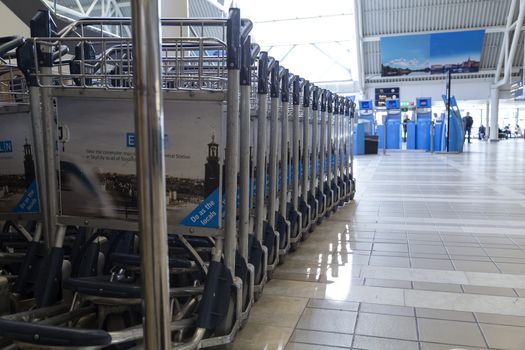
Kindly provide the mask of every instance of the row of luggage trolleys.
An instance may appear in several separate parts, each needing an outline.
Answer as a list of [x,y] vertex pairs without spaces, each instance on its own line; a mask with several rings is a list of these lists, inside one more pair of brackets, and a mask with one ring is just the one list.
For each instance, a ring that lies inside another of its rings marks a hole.
[[[175,349],[201,348],[231,343],[275,269],[326,217],[354,198],[352,143],[354,104],[350,99],[333,94],[290,72],[250,40],[251,21],[240,18],[240,10],[231,8],[228,19],[162,19],[162,77],[165,132],[170,302],[172,341]],[[140,242],[136,213],[133,112],[133,51],[129,19],[79,19],[58,32],[48,11],[40,11],[31,19],[31,38],[9,37],[0,41],[0,126],[0,138],[10,138],[12,158],[0,158],[0,182],[4,204],[0,209],[0,345],[9,349],[60,349],[141,348],[143,335]]]

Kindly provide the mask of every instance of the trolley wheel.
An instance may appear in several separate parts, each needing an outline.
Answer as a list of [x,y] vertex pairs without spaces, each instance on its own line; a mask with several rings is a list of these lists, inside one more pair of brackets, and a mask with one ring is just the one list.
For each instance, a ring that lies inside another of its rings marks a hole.
[[274,270],[267,270],[267,281],[270,281],[273,277]]
[[263,266],[264,262],[264,258],[262,256],[260,264],[258,269],[256,269],[254,279],[256,285],[257,283],[257,285],[261,283],[263,276],[264,269],[265,267]]
[[[261,298],[263,291],[262,289],[261,291],[255,292],[254,295],[254,301],[256,302]],[[264,290],[264,287],[263,288]]]
[[235,305],[235,301],[234,292],[230,296],[227,313],[224,319],[215,330],[214,335],[217,336],[222,336],[230,334],[231,330],[232,330],[235,323],[236,318]]
[[295,252],[297,250],[300,245],[300,241],[293,243],[290,244],[290,250],[291,252]]
[[285,255],[281,255],[279,256],[279,260],[278,265],[281,265],[285,263],[286,259],[286,253]]

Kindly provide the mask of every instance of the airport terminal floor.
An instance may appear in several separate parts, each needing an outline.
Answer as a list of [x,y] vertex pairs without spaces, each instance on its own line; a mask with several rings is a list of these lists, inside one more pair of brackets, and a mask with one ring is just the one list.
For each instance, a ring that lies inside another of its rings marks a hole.
[[390,152],[385,156],[361,156],[356,159],[358,187],[355,203],[349,204],[323,223],[276,271],[252,311],[248,323],[238,336],[233,349],[246,350],[375,349],[430,350],[453,349],[525,349],[525,185],[525,142],[521,140],[507,140],[494,144],[474,142],[466,146],[463,154],[434,154],[414,152]]

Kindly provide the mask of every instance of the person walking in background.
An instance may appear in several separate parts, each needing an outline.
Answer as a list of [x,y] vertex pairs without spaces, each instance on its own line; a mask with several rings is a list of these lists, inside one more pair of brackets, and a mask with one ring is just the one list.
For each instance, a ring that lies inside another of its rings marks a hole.
[[471,139],[471,133],[473,122],[473,118],[471,117],[469,112],[468,111],[466,117],[463,118],[464,123],[465,133],[467,137],[468,141],[468,143],[471,143],[470,137]]
[[408,123],[410,120],[407,114],[405,114],[403,121],[403,142],[406,142],[407,136],[407,131]]

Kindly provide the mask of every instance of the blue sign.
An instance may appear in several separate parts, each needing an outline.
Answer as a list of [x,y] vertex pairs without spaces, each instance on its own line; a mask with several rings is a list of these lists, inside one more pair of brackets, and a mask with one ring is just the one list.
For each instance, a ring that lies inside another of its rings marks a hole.
[[13,152],[12,141],[10,140],[3,140],[5,141],[0,141],[0,153],[11,153]]
[[18,203],[14,210],[16,212],[39,212],[39,201],[37,189],[36,180],[34,180],[31,184],[26,190],[23,196]]
[[136,141],[135,134],[133,133],[126,133],[126,146],[129,147],[135,147],[135,139]]
[[[136,145],[136,138],[135,133],[128,132],[127,134],[126,132],[126,146],[129,147],[134,148]],[[166,149],[170,147],[169,140],[169,138],[167,134],[165,134],[164,137],[164,148]]]
[[190,213],[181,223],[181,225],[197,227],[219,228],[219,188],[218,188],[213,192]]

